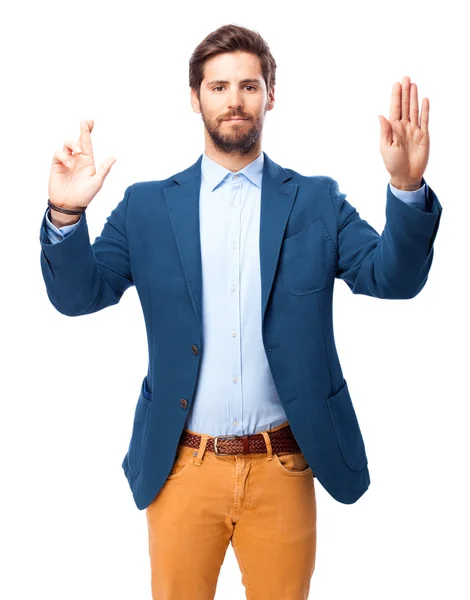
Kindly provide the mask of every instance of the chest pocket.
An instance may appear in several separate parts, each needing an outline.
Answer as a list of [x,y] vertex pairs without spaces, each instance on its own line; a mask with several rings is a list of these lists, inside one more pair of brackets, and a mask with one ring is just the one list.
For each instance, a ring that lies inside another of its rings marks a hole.
[[280,267],[281,275],[284,285],[288,292],[294,295],[303,295],[318,292],[332,284],[335,278],[337,254],[334,244],[322,223],[320,218],[309,224],[306,228],[284,240],[281,250],[280,261]]

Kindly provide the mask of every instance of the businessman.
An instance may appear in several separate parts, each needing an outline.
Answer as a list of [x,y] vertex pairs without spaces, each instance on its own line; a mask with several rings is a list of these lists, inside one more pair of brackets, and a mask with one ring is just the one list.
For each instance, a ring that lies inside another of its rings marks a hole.
[[138,394],[129,446],[122,465],[138,510],[146,509],[153,600],[208,600],[214,598],[219,573],[229,542],[235,551],[248,599],[294,600],[307,599],[316,556],[316,517],[315,478],[339,503],[354,504],[370,485],[366,450],[347,382],[343,375],[333,335],[332,302],[335,279],[344,280],[353,293],[388,299],[410,299],[419,294],[428,279],[442,207],[423,177],[429,155],[429,100],[425,98],[419,111],[417,86],[407,77],[393,85],[389,118],[380,115],[380,150],[390,179],[386,192],[386,223],[381,235],[357,213],[332,177],[302,175],[273,161],[261,148],[265,114],[274,108],[276,63],[265,40],[256,32],[237,25],[224,25],[211,33],[195,48],[189,63],[190,103],[204,123],[205,150],[193,165],[164,180],[133,183],[109,216],[100,234],[91,245],[85,212],[116,160],[112,157],[96,169],[91,140],[94,121],[81,121],[79,141],[66,140],[62,149],[54,153],[49,184],[49,199],[40,228],[41,266],[48,296],[55,309],[67,316],[87,315],[118,303],[126,290],[135,284],[142,307],[148,339],[149,363]]

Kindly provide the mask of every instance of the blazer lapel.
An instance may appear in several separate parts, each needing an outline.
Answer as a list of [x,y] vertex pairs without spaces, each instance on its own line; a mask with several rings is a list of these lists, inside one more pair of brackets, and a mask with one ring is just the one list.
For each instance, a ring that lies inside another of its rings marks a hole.
[[298,184],[286,183],[291,179],[292,175],[272,160],[264,152],[264,160],[261,197],[260,228],[260,239],[259,244],[262,299],[262,323],[264,323],[266,310],[276,270],[285,229],[298,191]]
[[199,199],[201,180],[201,170],[202,154],[197,161],[187,169],[173,176],[173,180],[178,185],[164,188],[167,208],[184,273],[186,278],[188,289],[195,313],[200,322],[202,332],[202,278],[199,211]]
[[[193,307],[202,329],[202,274],[199,213],[199,199],[201,180],[202,154],[195,163],[187,169],[175,175],[172,179],[177,185],[164,188],[167,208]],[[260,257],[262,318],[263,322],[276,270],[285,228],[297,194],[298,184],[286,183],[292,178],[291,174],[273,161],[264,152],[264,159],[261,198],[260,229]]]

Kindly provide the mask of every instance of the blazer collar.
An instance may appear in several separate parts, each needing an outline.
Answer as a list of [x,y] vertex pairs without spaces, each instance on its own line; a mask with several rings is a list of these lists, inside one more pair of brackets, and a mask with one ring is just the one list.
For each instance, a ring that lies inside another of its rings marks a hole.
[[[202,273],[199,216],[199,198],[202,175],[201,170],[203,155],[201,155],[194,164],[170,178],[170,185],[164,189],[167,208],[187,285],[195,313],[200,323],[202,334]],[[276,270],[285,229],[298,191],[298,184],[289,182],[292,177],[291,173],[273,161],[263,152],[260,225],[260,256],[262,319],[264,324],[265,314]],[[257,166],[250,163],[253,167],[252,177]]]

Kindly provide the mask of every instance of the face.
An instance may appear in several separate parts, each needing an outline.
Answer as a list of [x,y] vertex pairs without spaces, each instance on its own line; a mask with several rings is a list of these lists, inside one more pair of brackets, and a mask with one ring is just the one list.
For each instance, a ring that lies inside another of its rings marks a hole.
[[[218,55],[206,61],[204,68],[204,78],[201,83],[199,99],[194,89],[190,91],[193,109],[201,114],[206,131],[216,148],[226,153],[239,154],[248,154],[259,140],[267,111],[274,107],[274,89],[268,93],[262,73],[260,60],[256,55],[245,52],[231,52]],[[227,120],[234,117],[238,117],[244,120]]]

